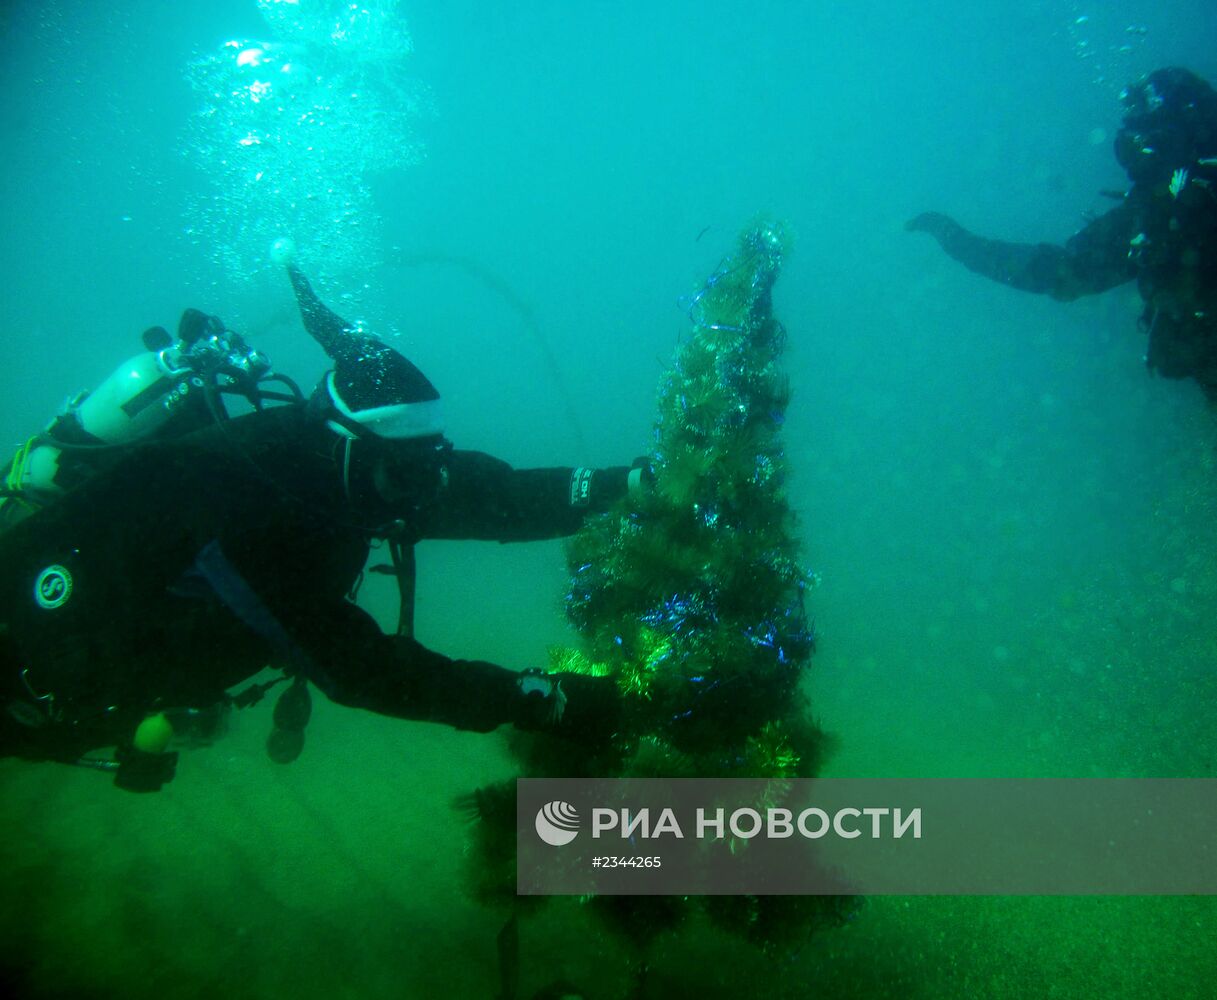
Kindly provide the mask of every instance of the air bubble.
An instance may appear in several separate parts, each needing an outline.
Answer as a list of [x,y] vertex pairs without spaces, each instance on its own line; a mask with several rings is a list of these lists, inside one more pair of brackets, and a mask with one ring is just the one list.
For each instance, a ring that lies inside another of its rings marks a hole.
[[307,5],[280,0],[257,0],[271,39],[231,41],[189,65],[187,75],[201,103],[192,121],[185,152],[210,180],[216,193],[199,197],[190,208],[189,227],[208,233],[214,261],[236,278],[251,277],[269,266],[265,248],[284,231],[296,234],[305,267],[312,247],[324,247],[326,270],[332,275],[361,272],[379,256],[379,228],[369,185],[373,173],[409,165],[419,157],[413,129],[420,96],[404,70],[412,45],[396,0],[377,0],[359,5],[323,0]]

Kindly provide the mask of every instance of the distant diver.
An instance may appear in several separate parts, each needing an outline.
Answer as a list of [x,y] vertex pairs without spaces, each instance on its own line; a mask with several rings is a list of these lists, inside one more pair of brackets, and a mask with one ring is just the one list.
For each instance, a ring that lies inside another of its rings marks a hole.
[[1148,335],[1147,368],[1169,378],[1193,378],[1211,401],[1217,401],[1217,94],[1207,82],[1185,68],[1164,68],[1146,75],[1120,94],[1126,112],[1114,145],[1115,156],[1131,181],[1131,188],[1116,195],[1121,203],[1071,237],[1064,245],[1008,243],[976,237],[946,215],[928,211],[907,222],[906,229],[931,233],[948,255],[976,273],[1014,288],[1068,301],[1136,280],[1144,305],[1139,324]]

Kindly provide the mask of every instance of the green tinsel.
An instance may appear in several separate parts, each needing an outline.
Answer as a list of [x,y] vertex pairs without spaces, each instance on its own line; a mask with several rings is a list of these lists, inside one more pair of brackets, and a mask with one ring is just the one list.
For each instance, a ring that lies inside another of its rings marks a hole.
[[[786,779],[815,775],[828,745],[810,714],[799,684],[816,646],[803,601],[814,577],[800,565],[793,517],[784,490],[786,462],[779,437],[790,388],[778,365],[786,333],[772,314],[771,292],[788,242],[781,226],[763,221],[744,231],[737,246],[690,302],[691,331],[661,382],[653,464],[655,483],[647,498],[591,520],[569,544],[568,618],[583,640],[582,648],[551,651],[551,669],[615,677],[627,705],[622,736],[610,753],[582,760],[583,773],[621,777],[736,777]],[[764,946],[788,942],[839,919],[840,900],[810,898],[794,906],[748,896],[713,908],[714,918]],[[699,899],[598,903],[597,911],[638,921],[643,912],[648,930],[674,926]],[[569,746],[526,740],[529,774],[572,774]]]
[[[797,682],[815,646],[802,601],[812,578],[799,564],[792,516],[784,492],[785,468],[779,433],[790,391],[778,364],[785,332],[771,312],[771,289],[781,266],[786,240],[781,226],[763,222],[744,232],[736,249],[691,301],[693,328],[661,383],[654,455],[655,487],[646,503],[622,509],[589,525],[569,546],[572,581],[567,603],[569,619],[586,641],[581,657],[564,661],[576,671],[586,665],[614,674],[646,731],[673,755],[694,756],[694,773],[703,776],[783,776],[802,773],[799,749],[779,735],[785,716],[802,711]],[[636,773],[627,755],[621,774]]]

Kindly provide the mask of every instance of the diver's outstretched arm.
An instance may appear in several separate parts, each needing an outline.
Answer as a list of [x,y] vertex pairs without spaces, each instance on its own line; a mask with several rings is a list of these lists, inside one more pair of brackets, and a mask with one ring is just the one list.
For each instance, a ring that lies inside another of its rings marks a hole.
[[935,212],[922,213],[906,223],[905,230],[926,232],[935,238],[946,253],[975,273],[1023,291],[1049,295],[1058,300],[1067,301],[1108,290],[1132,279],[1136,271],[1129,259],[1129,247],[1134,221],[1131,205],[1124,203],[1094,221],[1072,237],[1063,247],[1050,244],[1020,244],[987,239],[971,233],[949,216]]
[[633,467],[563,467],[516,469],[501,460],[480,452],[455,450],[446,457],[446,484],[435,501],[416,508],[415,515],[420,538],[434,539],[477,539],[509,542],[548,539],[569,536],[578,530],[588,515],[604,512],[627,495],[637,497],[646,491],[642,479],[644,459],[639,459]]
[[596,742],[608,736],[618,725],[621,705],[615,681],[610,678],[568,674],[519,673],[484,661],[450,659],[409,637],[385,635],[366,612],[346,601],[299,622],[299,636],[308,654],[324,667],[323,692],[336,703],[402,719],[436,722],[464,730],[488,732],[507,722],[525,730],[549,732],[585,742]]

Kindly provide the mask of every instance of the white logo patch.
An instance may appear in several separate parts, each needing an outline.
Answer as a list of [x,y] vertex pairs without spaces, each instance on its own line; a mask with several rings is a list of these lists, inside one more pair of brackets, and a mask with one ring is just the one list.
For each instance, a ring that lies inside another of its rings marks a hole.
[[39,606],[45,609],[58,608],[67,602],[71,595],[73,587],[73,578],[68,569],[62,565],[56,564],[47,567],[39,575],[34,586],[34,597]]

